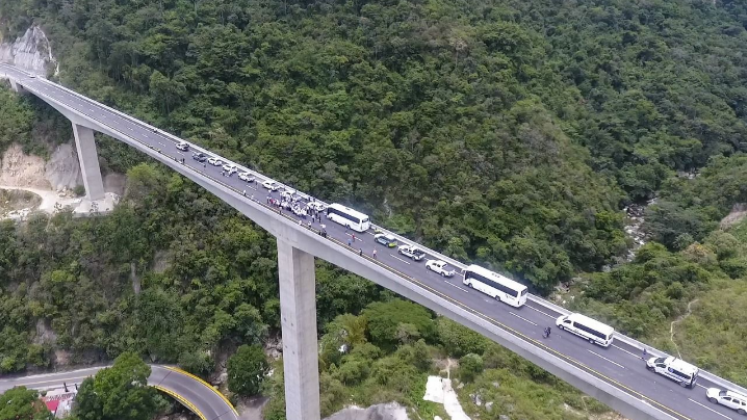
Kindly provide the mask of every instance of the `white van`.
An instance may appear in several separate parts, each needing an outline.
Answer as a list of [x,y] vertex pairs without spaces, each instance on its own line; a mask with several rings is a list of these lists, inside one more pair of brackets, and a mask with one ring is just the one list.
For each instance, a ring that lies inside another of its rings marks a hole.
[[684,387],[692,388],[695,386],[699,371],[698,368],[679,359],[670,356],[668,357],[651,358],[646,362],[648,370],[658,373],[671,379],[678,383]]
[[614,337],[614,329],[611,327],[595,320],[577,313],[565,315],[559,317],[556,322],[557,327],[562,330],[566,330],[587,340],[591,343],[600,345],[604,347],[608,347],[612,344]]

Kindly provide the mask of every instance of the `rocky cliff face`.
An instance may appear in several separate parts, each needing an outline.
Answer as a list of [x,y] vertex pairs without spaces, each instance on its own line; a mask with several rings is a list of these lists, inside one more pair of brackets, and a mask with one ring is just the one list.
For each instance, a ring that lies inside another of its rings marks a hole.
[[0,62],[10,63],[27,71],[42,76],[46,76],[50,70],[56,73],[57,69],[57,62],[52,53],[51,45],[43,31],[38,27],[31,27],[26,32],[23,37],[16,39],[15,42],[3,42],[0,46]]

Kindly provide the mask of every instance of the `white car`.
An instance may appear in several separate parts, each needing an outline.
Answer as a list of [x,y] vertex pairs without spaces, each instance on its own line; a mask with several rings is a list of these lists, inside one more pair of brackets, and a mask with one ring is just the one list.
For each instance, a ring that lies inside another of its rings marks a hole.
[[256,179],[255,177],[251,175],[247,172],[243,172],[238,175],[239,179],[244,180],[242,181],[248,182],[250,183],[255,181]]
[[189,149],[189,144],[183,141],[181,141],[177,144],[176,148],[182,151],[188,151]]
[[747,396],[730,391],[726,391],[715,388],[709,388],[706,392],[707,397],[710,402],[720,404],[737,411],[740,414],[747,415]]
[[298,216],[304,218],[308,215],[307,214],[306,210],[303,206],[299,205],[296,204],[291,207],[293,213]]
[[455,270],[445,262],[440,260],[428,260],[425,265],[426,268],[439,274],[443,277],[453,277],[455,273]]
[[215,157],[212,157],[208,158],[208,163],[215,166],[219,166],[223,163],[221,159]]
[[276,191],[280,189],[281,188],[280,184],[274,181],[266,180],[268,181],[263,182],[262,185],[265,188],[271,191]]
[[307,207],[312,210],[319,212],[325,211],[326,207],[324,204],[316,201],[314,202],[307,203]]
[[236,165],[235,164],[227,163],[225,164],[224,164],[222,168],[226,171],[229,176],[238,171],[238,169]]

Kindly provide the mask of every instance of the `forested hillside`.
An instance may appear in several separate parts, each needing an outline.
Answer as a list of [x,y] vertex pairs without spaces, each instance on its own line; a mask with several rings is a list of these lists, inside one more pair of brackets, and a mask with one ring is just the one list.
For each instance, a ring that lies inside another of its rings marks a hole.
[[[34,23],[43,26],[61,62],[60,82],[325,199],[342,202],[371,214],[378,222],[452,256],[509,272],[544,294],[583,271],[573,306],[610,321],[621,330],[669,348],[669,323],[687,312],[688,303],[700,298],[704,316],[683,321],[689,342],[711,345],[684,345],[684,354],[702,365],[747,384],[747,378],[713,348],[721,345],[742,361],[741,332],[724,333],[728,326],[716,317],[718,296],[729,292],[737,314],[744,312],[747,268],[746,229],[713,233],[734,204],[747,203],[746,117],[747,109],[747,10],[738,2],[640,0],[373,1],[317,2],[226,0],[37,0],[0,2],[2,37],[15,37]],[[277,272],[272,238],[182,178],[151,164],[126,147],[101,139],[103,167],[129,173],[126,203],[106,219],[78,221],[65,216],[35,218],[26,225],[1,224],[0,242],[0,373],[51,364],[54,347],[71,350],[76,357],[112,358],[127,350],[164,362],[178,362],[196,373],[207,374],[215,360],[206,352],[259,343],[278,328]],[[317,267],[321,342],[337,345],[335,331],[358,331],[350,355],[322,354],[325,414],[345,404],[351,392],[361,404],[395,399],[417,406],[424,378],[435,366],[415,363],[424,358],[460,357],[477,371],[459,373],[474,386],[517,380],[513,388],[552,394],[578,410],[599,411],[540,370],[416,307],[397,303],[388,292],[321,262]],[[0,147],[17,140],[34,149],[33,131],[52,114],[37,101],[0,92]],[[626,256],[633,242],[625,236],[623,206],[655,197],[659,200],[648,209],[646,228],[654,241],[640,250],[633,261],[603,273],[594,273]],[[521,395],[503,395],[500,404],[528,419],[570,418],[560,405],[522,405]],[[139,296],[132,291],[132,267],[143,284]],[[38,339],[44,328],[55,332],[54,343]],[[283,394],[276,375],[266,392]],[[64,122],[47,125],[69,138]],[[382,320],[380,304],[395,315]],[[694,181],[676,174],[698,172]]]
[[508,269],[544,290],[571,276],[574,267],[594,271],[626,249],[619,203],[649,197],[674,170],[688,170],[704,164],[709,156],[743,149],[745,87],[741,84],[746,34],[731,6],[706,2],[629,1],[573,2],[532,1],[484,2],[283,2],[158,0],[140,2],[47,0],[34,2],[4,2],[0,9],[7,35],[17,35],[35,22],[44,24],[62,61],[62,81],[322,197],[345,202],[375,214],[378,220],[460,258],[470,258]]

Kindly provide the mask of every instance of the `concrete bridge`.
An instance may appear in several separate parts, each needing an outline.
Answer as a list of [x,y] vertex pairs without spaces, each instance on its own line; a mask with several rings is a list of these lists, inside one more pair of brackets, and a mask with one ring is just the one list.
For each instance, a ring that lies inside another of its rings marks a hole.
[[[287,418],[291,420],[316,420],[320,419],[314,258],[321,258],[372,281],[451,319],[495,341],[633,420],[722,420],[735,418],[736,412],[708,403],[704,388],[715,387],[747,393],[743,388],[702,370],[697,387],[689,390],[647,370],[641,358],[642,344],[630,338],[618,335],[614,344],[606,350],[568,334],[555,333],[549,341],[542,338],[542,327],[554,325],[554,319],[568,311],[532,295],[521,309],[509,307],[463,285],[458,275],[453,278],[443,278],[423,268],[423,264],[407,260],[374,242],[372,231],[351,237],[351,233],[341,226],[330,222],[324,230],[319,224],[305,225],[291,212],[283,212],[268,204],[269,198],[279,198],[279,193],[262,189],[258,184],[272,179],[236,163],[239,168],[255,176],[258,182],[251,184],[234,177],[222,177],[220,168],[192,160],[189,154],[175,147],[181,139],[45,79],[31,76],[14,67],[0,64],[0,77],[8,78],[13,91],[36,95],[67,117],[72,122],[87,198],[94,202],[103,198],[103,187],[93,132],[99,132],[123,142],[158,161],[203,187],[277,237]],[[439,259],[463,270],[467,265],[419,245],[428,254],[426,259]],[[191,150],[232,162],[192,143]],[[415,244],[408,239],[392,234],[402,244]],[[662,355],[658,350],[648,348],[649,356]],[[376,259],[371,255],[374,248],[379,250]],[[305,202],[312,199],[299,192]]]

